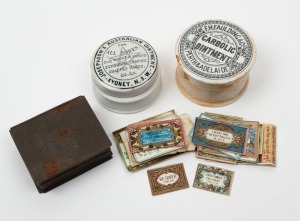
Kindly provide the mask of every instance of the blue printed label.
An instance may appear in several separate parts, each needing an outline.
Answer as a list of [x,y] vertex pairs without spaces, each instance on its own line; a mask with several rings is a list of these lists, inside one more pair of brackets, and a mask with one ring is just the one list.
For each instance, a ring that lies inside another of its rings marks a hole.
[[171,130],[172,129],[162,129],[164,130],[159,130],[149,131],[141,133],[140,138],[140,142],[141,140],[142,145],[146,145],[155,143],[164,142],[168,141],[173,139],[173,134]]
[[192,140],[193,144],[199,145],[210,148],[216,149],[220,149],[225,150],[231,152],[242,154],[244,155],[246,152],[246,147],[248,139],[248,128],[244,127],[237,126],[219,122],[205,119],[197,118],[195,124]]

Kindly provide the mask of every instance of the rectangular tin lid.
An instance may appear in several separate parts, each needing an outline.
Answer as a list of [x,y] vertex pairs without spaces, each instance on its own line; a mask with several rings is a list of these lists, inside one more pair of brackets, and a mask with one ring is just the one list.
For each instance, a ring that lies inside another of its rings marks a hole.
[[[75,177],[89,166],[89,161],[93,162],[93,159],[98,158],[100,163],[103,156],[110,157],[111,153],[110,149],[111,143],[96,116],[84,96],[80,96],[43,113],[33,118],[11,128],[10,132],[17,147],[39,191],[44,193],[43,186],[50,182],[57,186],[53,180],[63,174],[67,174],[71,172],[73,176],[67,176],[65,181],[60,180],[61,184]],[[74,174],[74,168],[82,168],[78,170]]]

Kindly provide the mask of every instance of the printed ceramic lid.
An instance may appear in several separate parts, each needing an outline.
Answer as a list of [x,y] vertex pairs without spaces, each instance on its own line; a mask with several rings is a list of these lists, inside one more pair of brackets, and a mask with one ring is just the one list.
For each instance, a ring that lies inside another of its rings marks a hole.
[[197,80],[210,84],[224,84],[235,80],[243,76],[250,71],[254,63],[256,55],[256,50],[255,43],[247,32],[240,27],[230,22],[219,20],[206,20],[193,25],[184,31],[177,41],[176,46],[176,55],[180,66],[184,72]]
[[120,37],[112,38],[101,45],[96,51],[92,59],[91,67],[92,69],[92,79],[96,87],[102,92],[108,95],[116,97],[129,97],[136,96],[145,92],[150,88],[159,74],[158,61],[156,53],[152,46],[148,43],[140,38],[129,36],[122,36]]

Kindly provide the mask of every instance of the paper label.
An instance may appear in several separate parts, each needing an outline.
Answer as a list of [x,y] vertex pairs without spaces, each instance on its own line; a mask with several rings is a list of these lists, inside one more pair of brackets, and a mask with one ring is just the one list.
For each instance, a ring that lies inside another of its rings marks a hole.
[[140,140],[143,146],[144,145],[151,144],[161,142],[169,141],[173,139],[173,134],[171,130],[172,129],[166,129],[162,130],[158,130],[142,132],[140,136]]
[[198,188],[205,190],[223,194],[228,195],[230,194],[234,173],[235,172],[216,167],[202,164],[198,164],[195,177],[193,187]]
[[133,153],[133,156],[136,162],[140,163],[143,162],[148,161],[148,160],[163,156],[164,155],[171,152],[175,151],[182,148],[183,147],[169,147],[167,148],[162,148],[146,150],[147,151]]
[[164,167],[154,169],[150,170],[147,171],[149,182],[151,189],[151,191],[153,195],[157,195],[166,193],[187,188],[189,187],[188,180],[187,180],[183,164],[181,163],[179,164],[171,165]]
[[238,126],[211,120],[200,118],[196,118],[196,120],[192,140],[192,142],[197,145],[218,150],[225,150],[231,152],[240,154],[245,155],[247,145],[249,129],[245,127]]
[[168,185],[173,184],[178,180],[179,176],[177,174],[170,172],[160,175],[157,179],[157,182],[163,185]]
[[[205,148],[202,147],[198,146],[196,154],[196,157],[199,158],[205,159],[210,161],[214,161],[226,163],[233,164],[237,164],[236,160],[233,159],[225,156],[220,156],[220,154],[217,155],[209,153],[204,152]],[[217,152],[216,150],[213,151]],[[210,149],[208,148],[206,148],[206,149]]]
[[185,147],[186,143],[182,122],[179,118],[174,119],[154,122],[149,122],[140,124],[130,125],[127,128],[130,147],[131,153],[138,153],[151,150],[174,147]]
[[268,124],[264,124],[263,127],[263,147],[262,154],[260,159],[260,163],[265,164],[276,165],[276,127],[273,125]]
[[200,173],[202,174],[202,178],[200,178],[200,181],[207,184],[208,185],[212,185],[216,187],[224,188],[225,186],[224,182],[227,180],[227,177],[219,174],[215,174],[211,172],[203,171]]
[[206,137],[207,139],[228,144],[230,144],[234,139],[233,134],[231,133],[226,132],[212,129],[208,129],[206,133]]

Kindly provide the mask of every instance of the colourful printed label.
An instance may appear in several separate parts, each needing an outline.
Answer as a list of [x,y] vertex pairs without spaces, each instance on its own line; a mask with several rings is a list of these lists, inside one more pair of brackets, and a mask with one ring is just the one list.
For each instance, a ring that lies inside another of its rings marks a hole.
[[153,122],[141,124],[131,125],[127,127],[130,149],[131,153],[138,153],[157,149],[175,147],[184,147],[186,144],[184,133],[181,120],[178,118],[170,120]]
[[169,141],[173,139],[173,134],[171,130],[172,129],[165,129],[163,130],[158,130],[145,132],[141,133],[140,138],[140,142],[141,140],[142,145],[152,144],[162,142]]
[[185,172],[184,167],[182,163],[178,164],[177,164],[159,168],[150,170],[147,171],[150,187],[151,187],[151,191],[153,195],[158,195],[178,190],[184,189],[189,187],[188,181]]
[[230,171],[221,168],[200,164],[198,164],[193,186],[197,188],[209,191],[223,194],[228,195],[230,194],[234,172]]
[[246,148],[248,137],[248,133],[249,129],[245,127],[242,127],[234,125],[227,124],[205,119],[197,118],[196,119],[192,141],[194,144],[199,145],[210,148],[217,149],[222,149],[228,151],[242,154],[246,154]]

